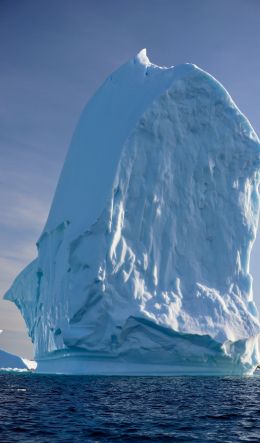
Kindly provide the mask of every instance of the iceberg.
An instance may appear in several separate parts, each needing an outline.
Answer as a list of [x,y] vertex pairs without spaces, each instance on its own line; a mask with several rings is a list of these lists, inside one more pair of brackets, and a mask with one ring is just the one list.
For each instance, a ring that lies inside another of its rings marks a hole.
[[[0,371],[21,371],[34,370],[36,367],[36,362],[29,360],[13,354],[0,349]],[[0,330],[0,334],[2,334],[3,330]]]
[[4,351],[0,349],[0,371],[3,370],[26,370],[29,368],[28,367],[23,360],[23,359],[13,354]]
[[108,78],[84,109],[72,139],[44,230],[37,243],[38,257],[17,277],[4,298],[14,302],[22,313],[35,348],[38,372],[77,374],[225,374],[252,374],[260,362],[259,338],[260,326],[257,310],[253,298],[250,255],[258,227],[259,201],[260,142],[248,120],[239,110],[223,86],[210,75],[194,65],[187,64],[166,68],[152,64],[143,49],[136,57],[121,67]]

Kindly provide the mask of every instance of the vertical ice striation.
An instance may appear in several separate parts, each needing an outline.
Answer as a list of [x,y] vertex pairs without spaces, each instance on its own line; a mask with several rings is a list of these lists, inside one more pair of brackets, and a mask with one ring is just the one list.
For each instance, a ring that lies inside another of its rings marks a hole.
[[189,64],[164,69],[150,63],[145,52],[141,51],[135,58],[111,75],[83,111],[65,162],[45,228],[38,242],[38,257],[17,278],[5,297],[15,302],[23,314],[34,344],[39,367],[50,372],[159,373],[251,373],[260,361],[258,346],[259,321],[252,293],[252,279],[249,271],[250,253],[258,226],[260,146],[259,141],[249,122],[238,109],[226,91],[214,78],[197,67]]

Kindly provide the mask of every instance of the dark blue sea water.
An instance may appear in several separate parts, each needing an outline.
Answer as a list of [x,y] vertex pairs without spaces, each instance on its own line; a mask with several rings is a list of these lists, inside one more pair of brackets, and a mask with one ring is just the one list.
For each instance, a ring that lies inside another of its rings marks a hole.
[[225,442],[260,442],[260,377],[245,378],[231,377],[222,378],[212,377],[101,377],[43,376],[32,374],[1,373],[0,378],[1,393],[0,398],[0,443],[23,442],[63,442],[165,442]]

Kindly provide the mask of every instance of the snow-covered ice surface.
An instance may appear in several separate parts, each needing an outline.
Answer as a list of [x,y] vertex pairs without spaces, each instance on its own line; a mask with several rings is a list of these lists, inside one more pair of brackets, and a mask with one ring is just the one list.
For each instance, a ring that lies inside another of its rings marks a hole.
[[259,141],[249,122],[238,109],[227,92],[213,77],[191,64],[162,68],[150,63],[144,50],[110,76],[85,108],[75,132],[60,178],[46,225],[38,243],[38,257],[18,277],[4,298],[14,301],[22,313],[35,346],[38,371],[70,373],[203,374],[250,374],[260,362],[259,343],[260,324],[252,293],[252,279],[249,271],[250,253],[258,226],[260,147]]

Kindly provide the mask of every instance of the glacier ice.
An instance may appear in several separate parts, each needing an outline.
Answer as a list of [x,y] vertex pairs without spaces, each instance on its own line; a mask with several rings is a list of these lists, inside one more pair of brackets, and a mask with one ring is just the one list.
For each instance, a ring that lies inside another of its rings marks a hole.
[[259,207],[259,186],[260,146],[259,140],[247,119],[238,109],[227,92],[219,82],[195,65],[187,64],[166,68],[151,64],[144,50],[109,77],[87,105],[76,128],[57,188],[46,225],[38,242],[38,257],[17,277],[5,298],[14,302],[21,311],[33,342],[40,372],[120,374],[251,374],[260,362],[259,342],[260,324],[252,293],[252,279],[249,271],[250,253],[257,231]]

